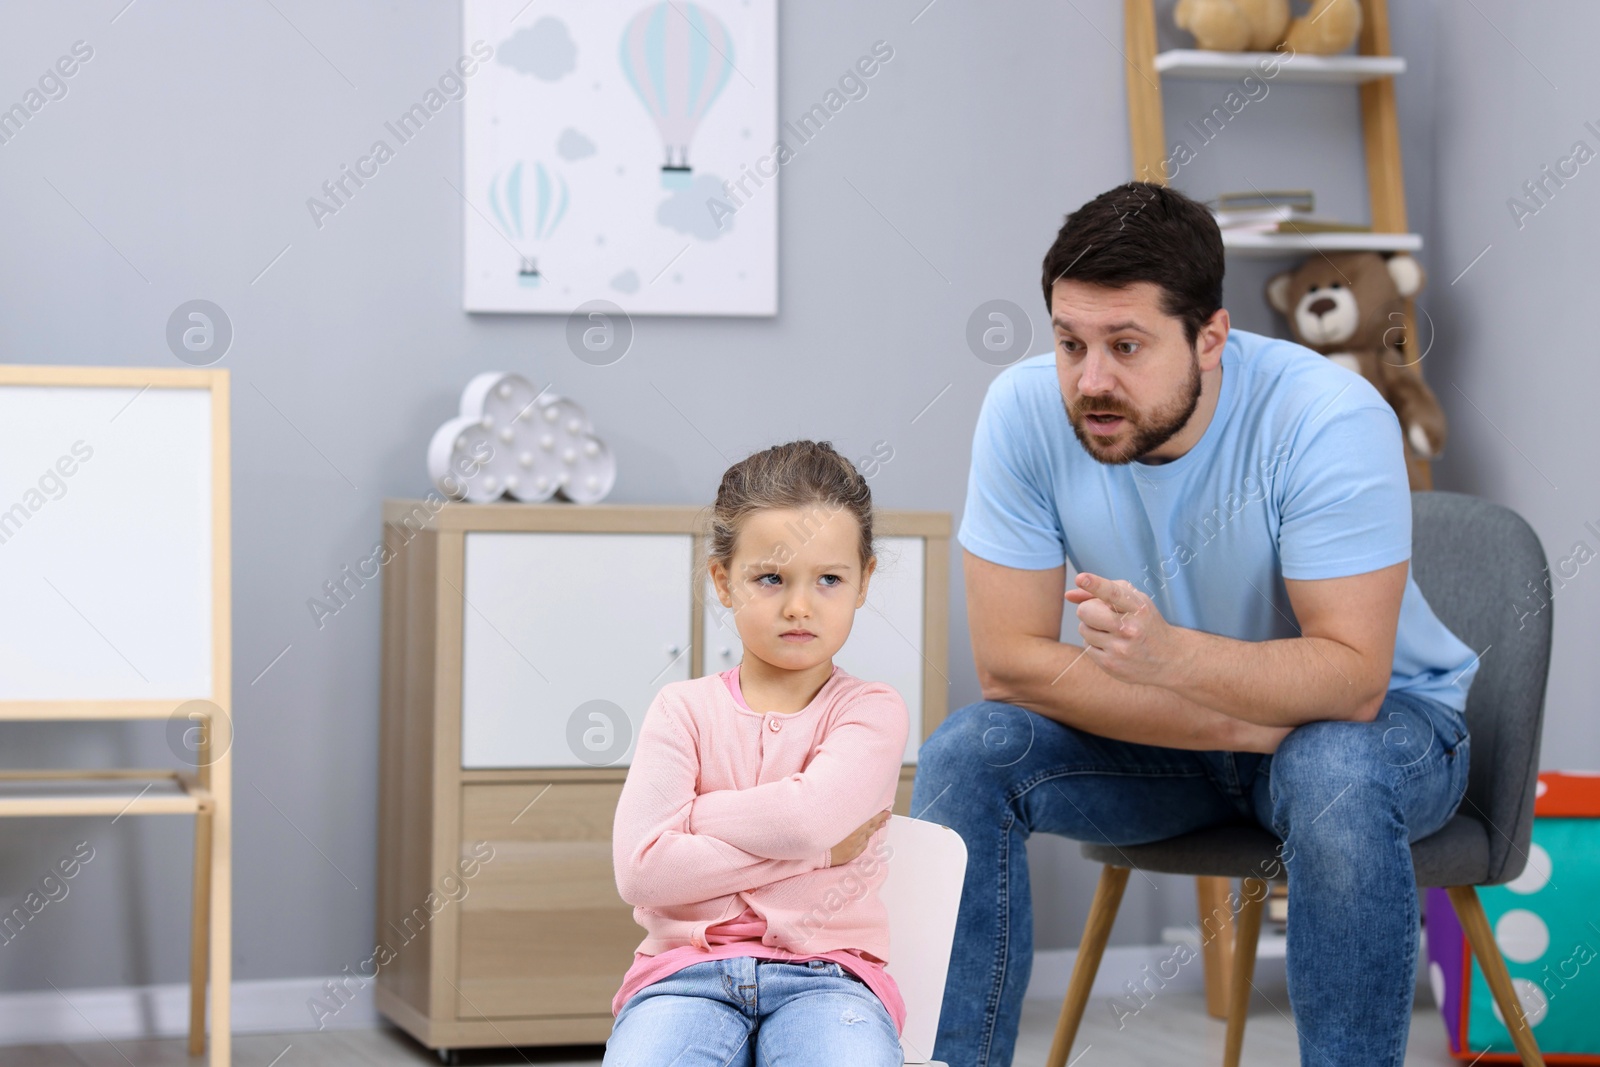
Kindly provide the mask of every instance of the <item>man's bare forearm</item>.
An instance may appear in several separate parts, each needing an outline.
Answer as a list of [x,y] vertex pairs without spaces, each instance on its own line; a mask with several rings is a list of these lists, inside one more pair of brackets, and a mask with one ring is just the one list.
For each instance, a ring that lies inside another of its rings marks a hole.
[[1371,720],[1386,693],[1387,675],[1375,683],[1369,676],[1372,671],[1357,651],[1339,642],[1319,637],[1299,637],[1255,642],[1238,640],[1196,630],[1177,629],[1184,652],[1177,659],[1170,681],[1164,679],[1162,687],[1183,698],[1246,721],[1263,725],[1291,727],[1314,721],[1333,719]]
[[1007,662],[985,688],[984,697],[1021,706],[1062,723],[1109,739],[1191,750],[1271,751],[1281,734],[1205,706],[1165,688],[1121,682],[1105,673],[1078,646],[1040,637],[1027,637],[1008,648]]

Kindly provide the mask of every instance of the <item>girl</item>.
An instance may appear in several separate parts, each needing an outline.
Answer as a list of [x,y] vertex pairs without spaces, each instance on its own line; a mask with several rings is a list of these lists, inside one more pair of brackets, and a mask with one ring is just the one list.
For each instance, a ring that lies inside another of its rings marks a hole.
[[745,656],[731,671],[664,685],[648,709],[615,814],[612,852],[619,892],[647,933],[612,1004],[616,1018],[603,1063],[608,1067],[839,1064],[899,1067],[905,1005],[884,967],[888,960],[887,916],[878,897],[890,851],[884,839],[909,728],[907,708],[892,686],[857,679],[831,663],[847,638],[874,568],[870,491],[857,469],[826,442],[797,441],[754,454],[724,473],[713,510],[706,562],[721,604],[732,609]]

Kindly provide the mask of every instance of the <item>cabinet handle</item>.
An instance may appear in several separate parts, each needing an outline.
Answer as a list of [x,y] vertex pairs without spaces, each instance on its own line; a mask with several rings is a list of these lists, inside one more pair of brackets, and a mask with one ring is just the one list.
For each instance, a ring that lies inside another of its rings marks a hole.
[[674,658],[678,656],[681,650],[679,645],[675,644],[668,644],[666,647],[666,654]]

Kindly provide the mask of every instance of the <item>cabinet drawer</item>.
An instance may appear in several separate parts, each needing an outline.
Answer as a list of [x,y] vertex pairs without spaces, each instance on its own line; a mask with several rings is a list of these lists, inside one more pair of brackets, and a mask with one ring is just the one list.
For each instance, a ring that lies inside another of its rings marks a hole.
[[[611,854],[611,830],[622,781],[467,785],[462,787],[462,857],[466,859],[480,840],[493,846],[493,858],[481,866],[460,906],[457,1010],[459,1019],[518,1018],[610,1013],[610,1004],[646,932],[633,921],[632,908],[617,896]],[[903,767],[893,811],[909,815],[914,767]]]
[[617,896],[611,856],[611,829],[622,782],[560,782],[462,786],[461,837],[464,856],[481,839],[495,849],[460,904],[457,1008],[459,1019],[507,1018],[610,1013],[610,1004],[645,932],[633,922],[631,907]]
[[626,766],[648,706],[662,685],[689,677],[692,614],[690,534],[472,532],[465,535],[462,631],[462,767],[471,768]]

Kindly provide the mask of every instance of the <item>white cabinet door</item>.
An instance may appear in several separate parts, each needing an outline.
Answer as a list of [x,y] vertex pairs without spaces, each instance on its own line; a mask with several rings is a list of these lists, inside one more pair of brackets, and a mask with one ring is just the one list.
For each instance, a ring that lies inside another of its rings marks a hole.
[[466,535],[462,665],[462,766],[466,768],[627,766],[648,705],[663,684],[688,678],[691,619],[691,537],[673,534],[473,532]]
[[[919,537],[880,537],[878,546],[879,562],[869,585],[867,603],[856,612],[850,637],[833,660],[839,667],[862,680],[886,682],[896,689],[906,703],[911,723],[904,762],[914,764],[922,730],[923,688],[924,564],[925,540]],[[744,652],[731,610],[723,607],[708,579],[704,592],[704,654],[700,672],[704,675],[728,669],[738,664]]]

